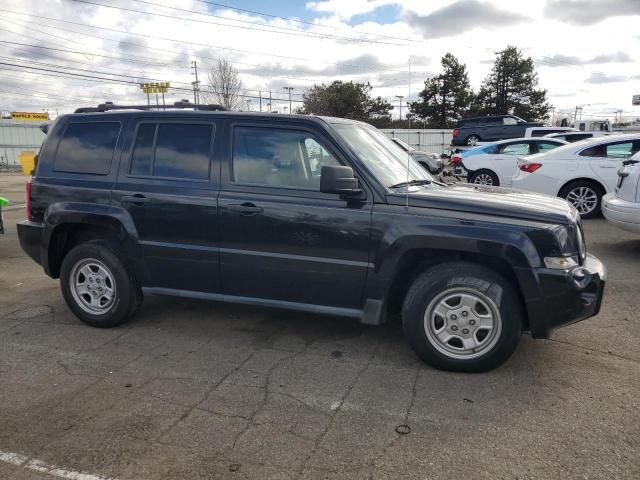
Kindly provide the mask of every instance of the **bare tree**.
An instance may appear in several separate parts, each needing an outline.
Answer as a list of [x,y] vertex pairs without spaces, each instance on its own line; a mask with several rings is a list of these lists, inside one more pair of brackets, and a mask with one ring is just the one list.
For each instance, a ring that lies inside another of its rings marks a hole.
[[217,103],[227,108],[232,109],[242,108],[242,97],[239,95],[243,84],[238,72],[230,61],[226,59],[218,59],[216,66],[211,68],[208,74],[208,83],[204,92],[204,96],[208,103]]

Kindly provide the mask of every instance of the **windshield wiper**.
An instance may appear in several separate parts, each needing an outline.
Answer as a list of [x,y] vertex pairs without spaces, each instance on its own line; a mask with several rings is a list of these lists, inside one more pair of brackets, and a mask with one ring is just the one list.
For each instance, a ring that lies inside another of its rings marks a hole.
[[432,182],[431,180],[425,179],[417,179],[413,180],[402,182],[390,186],[387,188],[397,188],[405,186],[415,186],[431,184]]

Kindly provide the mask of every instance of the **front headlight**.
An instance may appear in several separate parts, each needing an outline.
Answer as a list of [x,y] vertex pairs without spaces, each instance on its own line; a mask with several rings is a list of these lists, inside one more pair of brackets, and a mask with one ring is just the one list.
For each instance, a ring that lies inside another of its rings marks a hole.
[[563,270],[568,270],[578,266],[579,265],[578,256],[571,256],[569,257],[545,257],[544,260],[545,265],[547,268]]

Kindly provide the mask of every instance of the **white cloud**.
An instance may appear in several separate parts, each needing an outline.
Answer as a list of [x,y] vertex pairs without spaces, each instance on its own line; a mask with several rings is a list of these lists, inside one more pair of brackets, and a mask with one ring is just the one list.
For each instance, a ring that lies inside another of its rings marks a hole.
[[[407,60],[412,57],[412,95],[421,88],[425,78],[438,71],[440,57],[449,51],[466,63],[473,87],[477,88],[490,69],[496,52],[511,44],[521,48],[526,55],[538,60],[540,86],[547,89],[557,108],[570,108],[578,104],[606,103],[611,109],[620,108],[631,111],[630,96],[640,92],[639,70],[640,48],[637,30],[638,16],[612,16],[586,26],[567,21],[565,13],[552,16],[543,0],[527,2],[526,10],[517,2],[505,0],[390,0],[318,1],[308,4],[311,12],[316,12],[315,26],[303,25],[294,21],[254,15],[226,9],[207,10],[204,3],[193,0],[153,0],[159,4],[225,17],[221,19],[179,12],[176,16],[245,27],[239,28],[153,16],[152,12],[167,14],[173,10],[141,4],[111,3],[149,12],[142,14],[66,1],[0,0],[0,62],[5,62],[0,80],[0,107],[24,110],[58,109],[62,112],[108,100],[123,103],[147,102],[137,83],[146,79],[171,81],[175,88],[166,98],[171,101],[192,97],[190,60],[197,59],[201,78],[218,57],[227,57],[241,71],[247,94],[285,98],[284,86],[294,86],[293,99],[299,99],[305,87],[335,79],[371,82],[375,94],[394,99],[394,95],[409,95]],[[402,14],[381,25],[370,19],[354,26],[348,20],[389,4],[399,4]],[[113,79],[94,82],[87,78],[66,78],[62,73],[22,69],[17,65],[60,71],[73,67],[77,73]],[[277,34],[253,30],[253,25],[238,22],[258,22],[265,28],[301,29],[303,35],[291,35],[290,29]],[[93,28],[48,20],[37,16],[61,19],[105,28]],[[282,109],[288,101],[274,101],[274,107]],[[355,40],[334,39],[330,36],[351,37]],[[7,13],[9,11],[26,12],[27,16]],[[287,17],[287,10],[272,12]],[[252,107],[256,108],[259,99],[252,98]],[[524,23],[519,22],[524,15],[530,19]]]

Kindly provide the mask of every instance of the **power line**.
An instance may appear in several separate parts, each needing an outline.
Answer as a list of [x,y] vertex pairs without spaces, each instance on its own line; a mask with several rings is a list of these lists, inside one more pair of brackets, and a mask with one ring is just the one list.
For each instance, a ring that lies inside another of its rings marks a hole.
[[[240,8],[224,4],[203,0],[195,0],[208,5],[217,6],[241,12],[253,14],[283,20],[305,25],[338,31],[352,31],[347,29],[314,23],[293,18],[270,14],[253,10]],[[361,34],[373,36],[380,38],[385,38],[410,42],[425,43],[428,43],[420,40],[386,35],[360,31],[353,28],[353,31]]]
[[[271,53],[248,50],[240,49],[224,46],[220,46],[176,39],[120,30],[99,26],[84,23],[37,15],[30,13],[4,10],[5,13],[10,13],[24,16],[37,18],[74,25],[108,31],[127,35],[166,41],[175,43],[215,49],[232,51],[260,56],[267,56],[289,60],[294,60],[308,62],[310,58],[297,57],[282,55]],[[357,66],[357,64],[348,64],[340,62],[326,62],[314,60],[315,63],[319,63],[329,65]]]
[[[66,72],[58,70],[40,67],[35,67],[5,62],[0,62],[0,65],[2,65],[15,68],[9,68],[7,69],[11,71],[23,71],[14,69],[16,68],[30,70],[42,71],[47,72],[52,76],[57,76],[61,78],[78,78],[78,77],[87,81],[93,81],[124,85],[132,85],[139,86],[138,82],[122,79],[115,79],[103,77],[96,75],[91,75],[79,74],[71,72]],[[171,87],[171,91],[192,92],[190,88]],[[254,95],[239,94],[238,96],[245,98],[257,99],[260,96]],[[289,101],[285,98],[273,98],[277,101]],[[292,100],[293,102],[302,103],[302,100]],[[208,93],[219,93],[221,92],[210,91]],[[24,73],[33,73],[29,71],[24,71]]]
[[[230,24],[176,16],[153,12],[93,2],[88,0],[70,0],[75,2],[141,14],[157,16],[174,20],[193,22],[219,26],[229,28],[234,28],[286,35],[300,36],[319,39],[327,39],[381,44],[397,46],[407,46],[403,44],[386,42],[364,39],[359,39],[351,37],[342,37],[325,34],[309,32],[305,32],[295,29],[284,27],[274,27],[266,25],[267,28],[258,28],[255,26],[251,26],[234,25]],[[161,7],[177,11],[200,15],[254,25],[265,26],[259,23],[235,19],[231,19],[210,14],[202,13],[155,3],[144,0],[134,0],[140,3]]]
[[[75,22],[70,22],[63,20],[45,17],[48,20],[77,24],[86,27],[107,30],[130,35],[134,35],[150,37],[145,35],[116,30],[85,24],[79,24]],[[293,80],[302,80],[316,82],[324,82],[327,77],[336,75],[326,75],[322,78],[296,77],[291,77],[276,72],[277,77]],[[145,49],[177,54],[183,54],[183,52],[155,47],[151,47],[135,43],[131,43],[136,46]],[[119,43],[119,40],[108,38],[102,36],[89,34],[84,32],[79,32],[76,30],[68,30],[68,31],[82,35],[88,36],[111,42]],[[260,68],[265,68],[264,65],[259,65],[243,62],[233,61],[234,65],[241,65]],[[322,72],[307,70],[296,68],[296,71],[306,73],[319,74],[323,76]],[[200,59],[208,59],[217,61],[217,58],[199,54],[193,56]],[[49,28],[58,28],[53,26],[41,24],[42,23],[32,22],[32,25],[36,25],[40,27]],[[174,41],[177,43],[190,43],[159,37],[151,37],[163,40]],[[227,47],[216,47],[212,46],[211,48],[223,50]],[[345,62],[344,66],[357,66],[357,64],[346,64]],[[87,55],[99,55],[89,52],[84,52]],[[111,51],[95,47],[99,50],[109,52]],[[47,35],[53,35],[46,32],[37,32]],[[245,74],[253,74],[253,72],[244,71]],[[283,73],[291,70],[283,69]],[[149,63],[144,61],[140,61],[140,63]],[[171,65],[177,65],[174,63],[167,63]],[[56,36],[54,37],[65,39],[62,37]],[[128,57],[122,57],[124,61]],[[109,58],[120,58],[118,57],[106,57]],[[131,60],[132,64],[137,61]],[[3,17],[0,14],[0,18],[7,18]],[[267,56],[272,54],[263,54]],[[46,47],[37,47],[40,48],[48,48]],[[78,53],[83,54],[83,51]],[[11,32],[17,35],[17,33]]]

